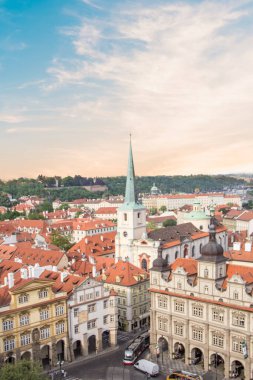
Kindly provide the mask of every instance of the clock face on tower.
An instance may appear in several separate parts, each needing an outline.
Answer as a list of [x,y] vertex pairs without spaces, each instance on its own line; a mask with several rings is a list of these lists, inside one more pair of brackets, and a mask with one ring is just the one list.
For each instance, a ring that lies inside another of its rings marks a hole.
[[125,230],[123,233],[124,238],[125,236],[126,238],[128,234]]

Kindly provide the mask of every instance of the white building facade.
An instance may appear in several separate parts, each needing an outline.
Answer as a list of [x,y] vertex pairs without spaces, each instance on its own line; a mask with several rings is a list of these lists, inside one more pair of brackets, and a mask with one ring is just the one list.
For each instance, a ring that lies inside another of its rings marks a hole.
[[68,301],[68,319],[69,327],[70,347],[73,359],[79,356],[86,356],[95,352],[100,352],[108,347],[115,346],[117,342],[118,314],[117,303],[117,295],[116,293],[104,288],[103,284],[91,278],[88,278],[79,286],[75,288]]

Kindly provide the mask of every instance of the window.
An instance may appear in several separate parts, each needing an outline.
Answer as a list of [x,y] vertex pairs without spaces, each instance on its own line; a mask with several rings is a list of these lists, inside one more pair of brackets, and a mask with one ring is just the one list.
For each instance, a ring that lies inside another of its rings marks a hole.
[[20,336],[21,347],[22,346],[23,346],[27,345],[31,343],[31,334],[29,333],[27,333]]
[[29,324],[29,315],[27,314],[23,314],[25,315],[21,315],[20,318],[20,326],[24,326]]
[[183,336],[183,324],[179,323],[175,323],[174,330],[175,334],[181,336]]
[[238,300],[239,299],[239,295],[238,291],[234,291],[233,294],[233,298],[234,300]]
[[104,300],[103,305],[103,306],[105,310],[108,306],[108,300]]
[[89,299],[93,299],[93,293],[87,293],[86,295],[86,299],[89,300]]
[[41,290],[40,290],[38,294],[40,299],[45,298],[48,296],[48,291],[45,289]]
[[59,316],[64,314],[64,306],[63,305],[59,305],[57,306],[56,307],[56,316]]
[[213,321],[222,322],[224,321],[224,312],[219,310],[214,309],[212,313],[212,317]]
[[8,320],[3,321],[3,331],[7,331],[13,329],[13,320],[10,319]]
[[199,341],[203,341],[203,329],[197,327],[193,327],[192,330],[192,339],[195,340]]
[[74,328],[74,332],[76,335],[79,331],[79,325],[75,325]]
[[5,339],[4,342],[4,350],[5,352],[13,350],[15,347],[15,339],[13,338],[8,338],[10,339]]
[[96,308],[96,305],[94,304],[90,304],[92,305],[88,305],[88,313],[90,313],[95,312]]
[[114,301],[112,300],[110,300],[110,307],[113,307],[114,305]]
[[177,283],[177,289],[182,289],[182,284],[179,280]]
[[84,300],[84,295],[80,295],[79,298],[79,302],[83,302]]
[[193,305],[192,308],[192,315],[198,317],[202,318],[203,316],[203,308],[204,307],[200,306]]
[[124,221],[127,221],[127,213],[124,213]]
[[139,211],[137,215],[138,219],[139,219],[141,214],[140,213]]
[[214,346],[223,347],[224,343],[224,336],[222,334],[214,332],[212,335],[212,343]]
[[221,266],[219,269],[219,274],[221,278],[223,275],[223,268]]
[[175,301],[174,306],[174,310],[177,312],[182,312],[180,313],[184,312],[184,303],[180,301]]
[[56,334],[58,335],[64,333],[65,329],[65,325],[63,321],[59,322],[56,324]]
[[99,297],[100,296],[100,292],[98,291],[95,292],[95,297]]
[[177,250],[175,253],[175,259],[179,258],[178,257],[179,252]]
[[28,296],[27,294],[23,294],[19,296],[18,301],[20,303],[24,303],[28,302],[29,297]]
[[204,271],[204,277],[207,278],[208,278],[209,272],[207,268],[205,268]]
[[103,317],[103,323],[106,324],[108,323],[108,317],[110,316],[106,315]]
[[89,321],[87,325],[88,329],[91,329],[96,327],[96,320],[92,320],[90,321]]
[[232,351],[242,353],[243,347],[243,339],[241,339],[237,337],[232,337]]
[[167,331],[168,327],[168,320],[165,318],[158,318],[158,326],[159,330],[166,331]]
[[40,311],[40,320],[45,320],[49,318],[49,311],[48,309],[44,309]]
[[75,308],[74,311],[74,317],[77,317],[78,315],[78,313],[79,309],[77,308]]
[[111,315],[110,318],[110,322],[114,322],[114,315]]
[[234,313],[233,312],[232,319],[232,323],[234,326],[245,327],[245,316],[244,314]]
[[42,339],[46,339],[50,337],[50,328],[48,327],[44,327],[40,329],[40,337],[41,341]]
[[192,249],[192,257],[195,257],[195,246],[193,246]]
[[204,287],[204,294],[208,294],[209,293],[209,289],[207,285]]
[[160,308],[165,308],[166,310],[167,306],[167,298],[163,297],[160,297],[158,300],[158,304]]

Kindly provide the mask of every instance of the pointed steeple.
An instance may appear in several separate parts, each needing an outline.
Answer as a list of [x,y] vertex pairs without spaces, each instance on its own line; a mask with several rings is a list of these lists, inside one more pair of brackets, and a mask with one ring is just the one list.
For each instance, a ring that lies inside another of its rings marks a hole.
[[131,134],[130,136],[129,155],[128,162],[128,166],[127,177],[125,195],[125,203],[129,204],[130,203],[134,204],[136,203],[135,184],[135,175],[133,158],[132,149],[131,138]]

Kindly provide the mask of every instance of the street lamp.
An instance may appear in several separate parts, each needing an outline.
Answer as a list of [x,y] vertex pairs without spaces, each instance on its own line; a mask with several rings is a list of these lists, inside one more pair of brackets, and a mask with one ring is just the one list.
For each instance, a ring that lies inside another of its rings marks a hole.
[[64,361],[60,360],[57,362],[57,365],[59,365],[60,373],[61,376],[62,374],[62,366],[64,363]]

